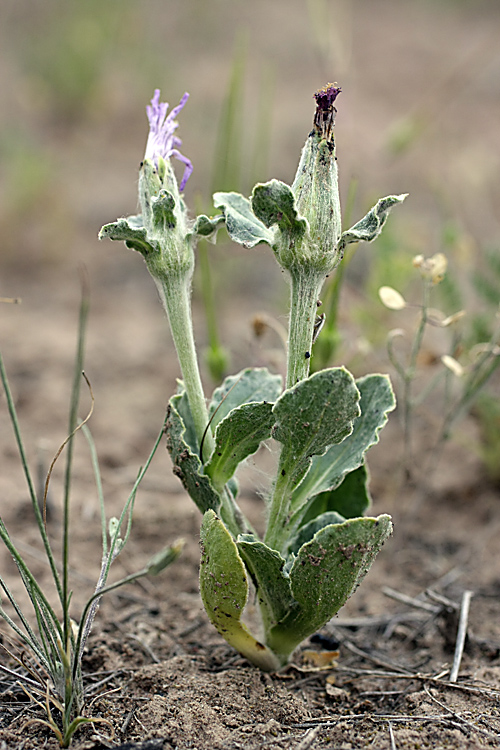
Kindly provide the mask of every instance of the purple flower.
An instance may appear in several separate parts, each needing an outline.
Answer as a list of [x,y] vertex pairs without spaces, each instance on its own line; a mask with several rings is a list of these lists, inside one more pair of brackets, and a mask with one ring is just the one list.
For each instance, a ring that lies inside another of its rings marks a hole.
[[158,161],[160,157],[167,160],[173,155],[186,166],[179,189],[182,192],[193,169],[191,161],[179,152],[178,148],[182,142],[174,133],[179,124],[175,121],[177,114],[181,111],[189,97],[188,93],[184,94],[179,104],[167,115],[169,104],[160,101],[160,90],[156,88],[151,104],[146,107],[150,127],[145,154],[145,158],[152,160],[158,168]]
[[334,84],[328,84],[314,94],[316,101],[316,111],[314,121],[315,127],[322,137],[333,143],[333,132],[336,110],[334,103],[342,89]]
[[317,107],[322,109],[326,111],[332,107],[335,100],[341,91],[341,88],[333,84],[327,84],[326,86],[319,90],[314,94],[314,98],[316,99]]

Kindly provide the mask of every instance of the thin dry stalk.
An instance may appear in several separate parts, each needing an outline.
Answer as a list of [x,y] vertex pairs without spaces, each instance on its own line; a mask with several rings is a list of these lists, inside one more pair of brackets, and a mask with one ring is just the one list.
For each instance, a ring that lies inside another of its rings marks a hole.
[[473,591],[465,591],[462,598],[456,644],[454,658],[449,680],[452,683],[456,682],[457,680],[464,647],[467,630],[469,607],[470,609],[470,602],[473,595]]

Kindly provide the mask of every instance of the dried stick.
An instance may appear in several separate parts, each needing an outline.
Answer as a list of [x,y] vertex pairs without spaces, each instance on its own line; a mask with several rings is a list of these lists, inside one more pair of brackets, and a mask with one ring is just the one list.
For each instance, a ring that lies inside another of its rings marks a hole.
[[458,630],[453,663],[451,671],[449,681],[453,683],[457,681],[461,661],[464,647],[467,628],[469,608],[471,599],[473,595],[473,591],[464,591],[462,598]]
[[388,723],[388,727],[390,736],[391,750],[397,750],[392,725],[390,721]]

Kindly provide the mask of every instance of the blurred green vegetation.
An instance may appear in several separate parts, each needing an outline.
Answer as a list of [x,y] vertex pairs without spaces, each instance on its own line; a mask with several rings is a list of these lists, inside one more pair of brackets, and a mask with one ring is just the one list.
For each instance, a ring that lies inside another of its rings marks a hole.
[[[380,193],[409,191],[410,197],[373,247],[359,247],[345,265],[341,281],[332,278],[324,293],[330,312],[316,348],[322,364],[344,356],[350,325],[376,348],[382,344],[389,318],[377,299],[378,287],[390,284],[404,293],[412,286],[411,258],[416,254],[447,253],[451,272],[439,290],[441,307],[452,312],[462,305],[471,311],[470,341],[486,339],[498,284],[493,268],[500,228],[497,213],[500,154],[497,39],[500,32],[500,5],[470,0],[408,0],[377,5],[367,0],[275,0],[254,0],[251,5],[231,0],[150,0],[144,4],[133,0],[45,0],[37,5],[28,0],[6,0],[2,6],[0,83],[3,92],[0,116],[0,196],[1,268],[62,270],[76,258],[89,263],[97,256],[101,268],[114,251],[102,252],[93,236],[106,217],[135,211],[135,175],[146,137],[145,107],[156,87],[173,106],[187,89],[192,96],[180,119],[179,135],[195,169],[186,189],[187,205],[211,212],[211,189],[249,191],[254,183],[275,177],[291,181],[312,120],[314,90],[336,79],[344,90],[338,102],[337,135],[341,193],[345,209],[354,222]],[[210,262],[211,294],[227,323],[229,309],[245,296],[276,318],[285,315],[287,292],[270,252],[236,250],[224,244],[201,251]],[[348,189],[354,182],[357,186],[352,208]],[[215,353],[225,334],[216,332]],[[197,279],[194,292],[200,297],[202,284]]]

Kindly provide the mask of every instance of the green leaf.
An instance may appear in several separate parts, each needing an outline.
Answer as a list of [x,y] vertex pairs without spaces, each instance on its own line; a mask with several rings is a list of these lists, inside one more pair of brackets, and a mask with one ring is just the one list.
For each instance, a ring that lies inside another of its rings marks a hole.
[[299,532],[290,542],[288,552],[296,556],[301,547],[312,539],[316,533],[326,526],[345,522],[346,518],[336,512],[322,512],[315,514],[313,519],[301,526]]
[[267,228],[277,224],[281,231],[301,236],[307,231],[308,223],[304,217],[299,217],[295,204],[295,198],[290,186],[278,180],[274,179],[264,184],[259,184],[254,187],[252,195],[252,206],[254,213],[263,223]]
[[199,455],[200,449],[195,426],[190,407],[189,400],[182,381],[178,379],[178,390],[177,395],[181,397],[175,401],[175,408],[183,423],[184,427],[183,439],[187,444],[193,454]]
[[344,368],[332,368],[316,373],[284,392],[274,405],[276,424],[273,430],[273,437],[283,444],[280,465],[281,475],[285,479],[277,481],[286,482],[290,491],[300,482],[311,464],[312,456],[323,454],[330,445],[341,442],[352,432],[354,419],[360,415],[359,402],[360,395],[352,375]]
[[300,642],[320,628],[334,616],[352,594],[368,571],[377,553],[392,531],[392,524],[389,516],[384,515],[377,518],[361,518],[348,520],[344,523],[326,526],[314,536],[312,540],[301,547],[290,572],[290,580],[292,595],[298,604],[297,608],[290,611],[283,621],[272,629],[267,642],[271,649],[284,661]]
[[155,248],[147,241],[147,234],[142,222],[142,217],[138,215],[119,219],[115,222],[103,226],[98,235],[100,240],[107,238],[116,241],[123,241],[128,248],[135,250],[140,253],[145,257],[151,253],[155,252]]
[[208,217],[205,215],[199,215],[196,219],[193,227],[188,236],[198,238],[203,238],[213,242],[215,242],[218,229],[224,224],[224,215],[218,215],[214,217]]
[[244,566],[234,541],[222,522],[213,511],[207,511],[204,516],[200,532],[201,540],[200,592],[208,617],[217,630],[227,642],[257,666],[266,671],[273,671],[281,665],[267,647],[254,638],[241,620],[248,596],[248,585]]
[[301,519],[300,525],[307,523],[321,514],[328,512],[335,512],[340,514],[346,519],[361,517],[371,505],[371,499],[368,488],[369,477],[366,465],[362,464],[358,468],[347,474],[339,486],[335,489],[323,492],[313,497],[307,505]]
[[182,407],[183,394],[177,394],[170,399],[165,431],[167,440],[167,448],[174,464],[173,471],[175,475],[179,477],[183,485],[199,509],[203,513],[209,509],[218,511],[222,500],[214,489],[208,476],[202,473],[202,466],[199,458],[191,449],[185,438],[185,425],[179,411]]
[[262,241],[272,246],[274,242],[274,232],[267,228],[254,214],[252,210],[250,201],[239,193],[231,192],[216,192],[213,197],[215,206],[222,209],[224,213],[227,231],[232,240],[250,249]]
[[[307,510],[302,507],[316,495],[328,491],[333,490],[341,484],[345,476],[359,467],[364,461],[365,454],[369,447],[379,442],[379,432],[387,422],[389,412],[395,408],[395,399],[388,375],[371,374],[357,380],[356,384],[361,396],[360,403],[361,415],[354,421],[352,433],[340,444],[332,445],[323,456],[315,456],[307,475],[293,493],[292,500],[292,508],[296,518],[290,524],[296,527],[299,516],[303,516]],[[361,501],[354,503],[350,513],[345,506],[324,508],[324,510],[335,510],[349,518],[359,515],[366,509],[363,498],[367,493],[362,493]],[[308,520],[312,515],[308,514]]]
[[214,487],[221,490],[226,483],[234,474],[239,464],[257,451],[262,441],[268,439],[271,435],[271,429],[274,423],[271,403],[263,402],[253,402],[233,409],[223,420],[218,423],[215,435],[215,446],[214,451],[209,461],[205,466],[205,472],[211,477]]
[[254,402],[274,402],[282,392],[282,379],[280,375],[273,375],[265,368],[248,368],[235,375],[227,377],[222,384],[214,391],[209,408],[212,429],[233,409],[243,404]]
[[151,202],[153,226],[160,232],[166,232],[175,228],[177,224],[177,219],[175,215],[175,200],[172,194],[163,188],[156,197],[152,197]]
[[266,632],[284,618],[295,603],[291,593],[289,578],[284,574],[285,560],[277,551],[273,550],[252,535],[239,535],[237,542],[237,547],[254,583],[264,626]]
[[391,209],[396,205],[403,202],[407,196],[406,194],[388,196],[379,200],[375,206],[358,222],[352,227],[342,234],[339,244],[339,250],[341,253],[348,244],[363,241],[370,242],[376,239],[380,233]]

